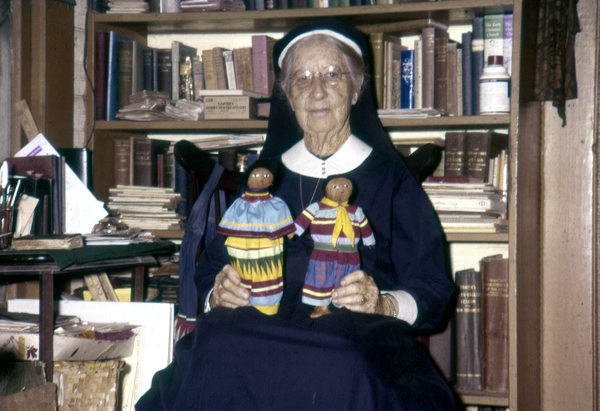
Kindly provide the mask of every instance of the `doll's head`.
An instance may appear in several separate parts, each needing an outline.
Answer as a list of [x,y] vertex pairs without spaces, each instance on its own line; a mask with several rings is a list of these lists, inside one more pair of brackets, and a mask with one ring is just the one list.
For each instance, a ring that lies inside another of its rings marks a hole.
[[330,180],[327,184],[325,190],[325,194],[328,199],[334,201],[338,203],[342,203],[349,200],[353,190],[353,186],[350,180],[346,178],[341,177],[337,177]]
[[251,164],[246,174],[246,186],[251,189],[265,190],[272,186],[274,181],[277,165],[274,161],[260,159]]

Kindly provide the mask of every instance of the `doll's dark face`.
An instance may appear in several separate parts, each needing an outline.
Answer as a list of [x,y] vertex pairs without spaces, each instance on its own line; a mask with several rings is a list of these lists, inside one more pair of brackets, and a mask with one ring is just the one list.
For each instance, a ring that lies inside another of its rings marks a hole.
[[273,176],[271,172],[266,168],[258,167],[251,172],[248,178],[248,187],[254,189],[266,189],[272,185],[273,181]]
[[348,179],[344,178],[333,178],[327,185],[325,191],[327,198],[334,201],[338,203],[342,203],[349,200],[353,190],[353,185]]

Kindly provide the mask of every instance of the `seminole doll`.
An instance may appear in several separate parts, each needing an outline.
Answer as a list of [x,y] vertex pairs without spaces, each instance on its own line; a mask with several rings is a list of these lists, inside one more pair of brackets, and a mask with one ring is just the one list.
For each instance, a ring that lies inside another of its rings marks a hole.
[[330,313],[329,307],[333,290],[339,286],[342,279],[348,274],[360,269],[360,257],[357,247],[361,237],[364,245],[371,246],[375,244],[375,240],[372,229],[361,207],[347,204],[353,189],[353,185],[348,179],[340,177],[331,179],[327,184],[325,190],[326,196],[320,201],[309,205],[295,220],[296,230],[295,234],[302,235],[306,229],[310,227],[310,231],[314,244],[305,278],[302,295],[302,302],[315,307],[310,317],[315,318]]
[[275,178],[269,162],[259,160],[251,165],[248,175],[247,188],[241,197],[235,200],[225,213],[217,229],[217,233],[227,237],[225,243],[231,264],[241,276],[241,284],[250,291],[250,304],[265,314],[272,315],[277,313],[283,293],[283,260],[282,262],[284,236],[293,236],[295,226],[288,207],[283,200],[270,194],[269,189]]

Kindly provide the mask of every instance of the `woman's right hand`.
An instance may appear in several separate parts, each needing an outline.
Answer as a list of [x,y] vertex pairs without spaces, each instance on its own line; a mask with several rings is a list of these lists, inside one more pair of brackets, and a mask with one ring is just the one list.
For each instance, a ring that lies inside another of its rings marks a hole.
[[210,307],[212,308],[220,306],[231,308],[235,308],[249,305],[249,298],[250,294],[248,290],[241,285],[241,278],[239,274],[232,266],[228,264],[216,276],[210,301]]

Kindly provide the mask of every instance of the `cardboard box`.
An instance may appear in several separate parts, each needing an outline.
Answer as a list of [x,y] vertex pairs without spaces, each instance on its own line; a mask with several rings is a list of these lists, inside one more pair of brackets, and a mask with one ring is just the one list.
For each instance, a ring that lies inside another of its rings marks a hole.
[[255,118],[256,114],[256,99],[249,96],[204,96],[204,120],[229,119],[246,120]]
[[[114,341],[98,340],[68,336],[54,335],[54,361],[91,361],[113,359],[118,359],[130,356],[132,354],[134,343],[134,336],[127,339]],[[15,332],[8,333],[3,331],[0,335],[0,356],[8,357],[12,359],[23,360],[39,360],[39,337],[37,333]]]

